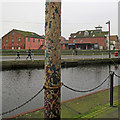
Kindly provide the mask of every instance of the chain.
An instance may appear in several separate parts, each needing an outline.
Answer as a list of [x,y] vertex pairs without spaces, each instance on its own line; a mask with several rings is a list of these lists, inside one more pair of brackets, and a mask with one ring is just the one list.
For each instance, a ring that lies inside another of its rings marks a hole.
[[104,84],[107,80],[109,77],[109,75],[102,83],[94,88],[87,90],[82,90],[84,91],[74,89],[68,86],[63,83],[63,86],[73,91],[78,92],[89,92],[94,90],[98,88]]
[[[41,89],[32,97],[28,100],[22,104],[18,106],[13,109],[6,112],[4,112],[1,114],[0,115],[1,116],[12,112],[22,107],[31,101],[42,92],[43,89],[45,89],[43,86],[42,89]],[[80,90],[77,90],[72,88],[68,86],[63,83],[61,83],[61,86],[63,86],[73,91],[78,92],[89,92],[94,90],[98,88],[104,84],[107,80],[109,77],[109,75],[103,82],[94,88],[87,90],[82,90],[84,91]],[[119,76],[115,74],[116,76],[120,78],[120,76]]]
[[119,78],[120,78],[120,76],[116,74],[114,75]]
[[43,88],[39,91],[37,92],[39,93],[37,93],[32,97],[28,100],[22,104],[18,106],[13,109],[6,112],[4,112],[1,114],[0,115],[1,116],[12,112],[22,107],[28,103],[32,100],[42,92]]

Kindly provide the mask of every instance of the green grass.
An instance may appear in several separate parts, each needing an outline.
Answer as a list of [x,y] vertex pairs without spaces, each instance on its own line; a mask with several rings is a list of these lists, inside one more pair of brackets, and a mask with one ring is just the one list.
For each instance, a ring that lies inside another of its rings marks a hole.
[[[106,117],[110,118],[109,117],[109,114],[114,114],[117,109],[113,107],[114,108],[110,107],[109,106],[109,90],[106,90],[96,93],[83,97],[68,101],[61,104],[61,118],[100,118],[105,117],[103,116],[107,115]],[[36,111],[29,113],[28,113],[24,115],[17,116],[16,118],[43,118],[44,116],[43,109]],[[114,105],[119,105],[117,104],[118,102],[116,101],[119,101],[120,103],[120,99],[118,100],[118,90],[120,90],[120,86],[118,87],[114,87]],[[100,114],[103,113],[105,114]]]
[[[110,52],[107,50],[78,50],[78,55],[84,55],[82,54],[89,55],[94,55],[92,54],[99,55],[103,55],[101,54],[106,55]],[[1,50],[2,55],[16,55],[16,54],[18,50]],[[75,54],[74,50],[61,50],[61,55],[70,55]],[[34,53],[34,55],[40,54],[38,55],[44,55],[44,51],[46,50],[32,50],[32,53]],[[19,50],[21,54],[27,54],[27,51],[29,50]],[[120,54],[120,50],[112,50],[110,51],[113,55],[115,51],[118,51]]]

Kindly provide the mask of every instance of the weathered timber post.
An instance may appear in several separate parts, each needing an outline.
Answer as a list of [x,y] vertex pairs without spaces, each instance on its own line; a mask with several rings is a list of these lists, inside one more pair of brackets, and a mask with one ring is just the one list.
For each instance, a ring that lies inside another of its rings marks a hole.
[[45,53],[45,82],[44,86],[45,90],[44,95],[44,118],[48,119],[51,118],[55,118],[60,119],[60,113],[61,109],[60,105],[61,97],[61,56],[60,49],[61,45],[60,45],[61,27],[61,0],[55,0],[58,2],[56,2],[52,0],[46,0],[46,4],[45,19],[45,48],[46,46]]

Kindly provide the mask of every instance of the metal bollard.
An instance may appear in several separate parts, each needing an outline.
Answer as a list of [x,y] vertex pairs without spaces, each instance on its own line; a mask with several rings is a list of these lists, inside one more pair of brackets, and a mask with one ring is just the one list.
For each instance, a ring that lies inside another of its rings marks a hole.
[[111,71],[110,74],[110,106],[113,107],[113,82],[114,72]]

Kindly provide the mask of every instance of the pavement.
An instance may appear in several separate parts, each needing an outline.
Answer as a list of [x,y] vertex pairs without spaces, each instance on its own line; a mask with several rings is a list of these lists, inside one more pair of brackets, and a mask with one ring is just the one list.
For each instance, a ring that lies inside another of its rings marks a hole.
[[[106,55],[63,55],[62,54],[61,59],[89,59],[102,58],[100,59],[104,58],[108,58],[110,56]],[[1,56],[0,59],[0,61],[15,61],[16,57],[17,56]],[[35,60],[44,60],[44,56],[42,55],[32,55],[32,59]],[[21,56],[20,60],[26,60],[26,57],[28,56],[23,56],[25,55]],[[111,55],[111,58],[117,58],[113,55]],[[30,59],[29,57],[28,60]]]
[[[103,118],[119,118],[119,110],[118,110],[120,107],[120,98],[118,96],[118,91],[120,91],[120,86],[116,86],[118,87],[114,87],[114,95],[113,93],[114,98],[114,102],[113,107],[110,107],[109,99],[110,97],[109,93],[109,89],[104,90],[83,96],[66,101],[62,102],[61,107],[61,118],[74,118],[80,120],[78,119],[85,118],[101,118],[100,120]],[[41,109],[39,109],[24,113],[20,114],[19,115],[10,117],[11,118],[33,118],[44,118],[44,114],[43,109],[42,107]]]

